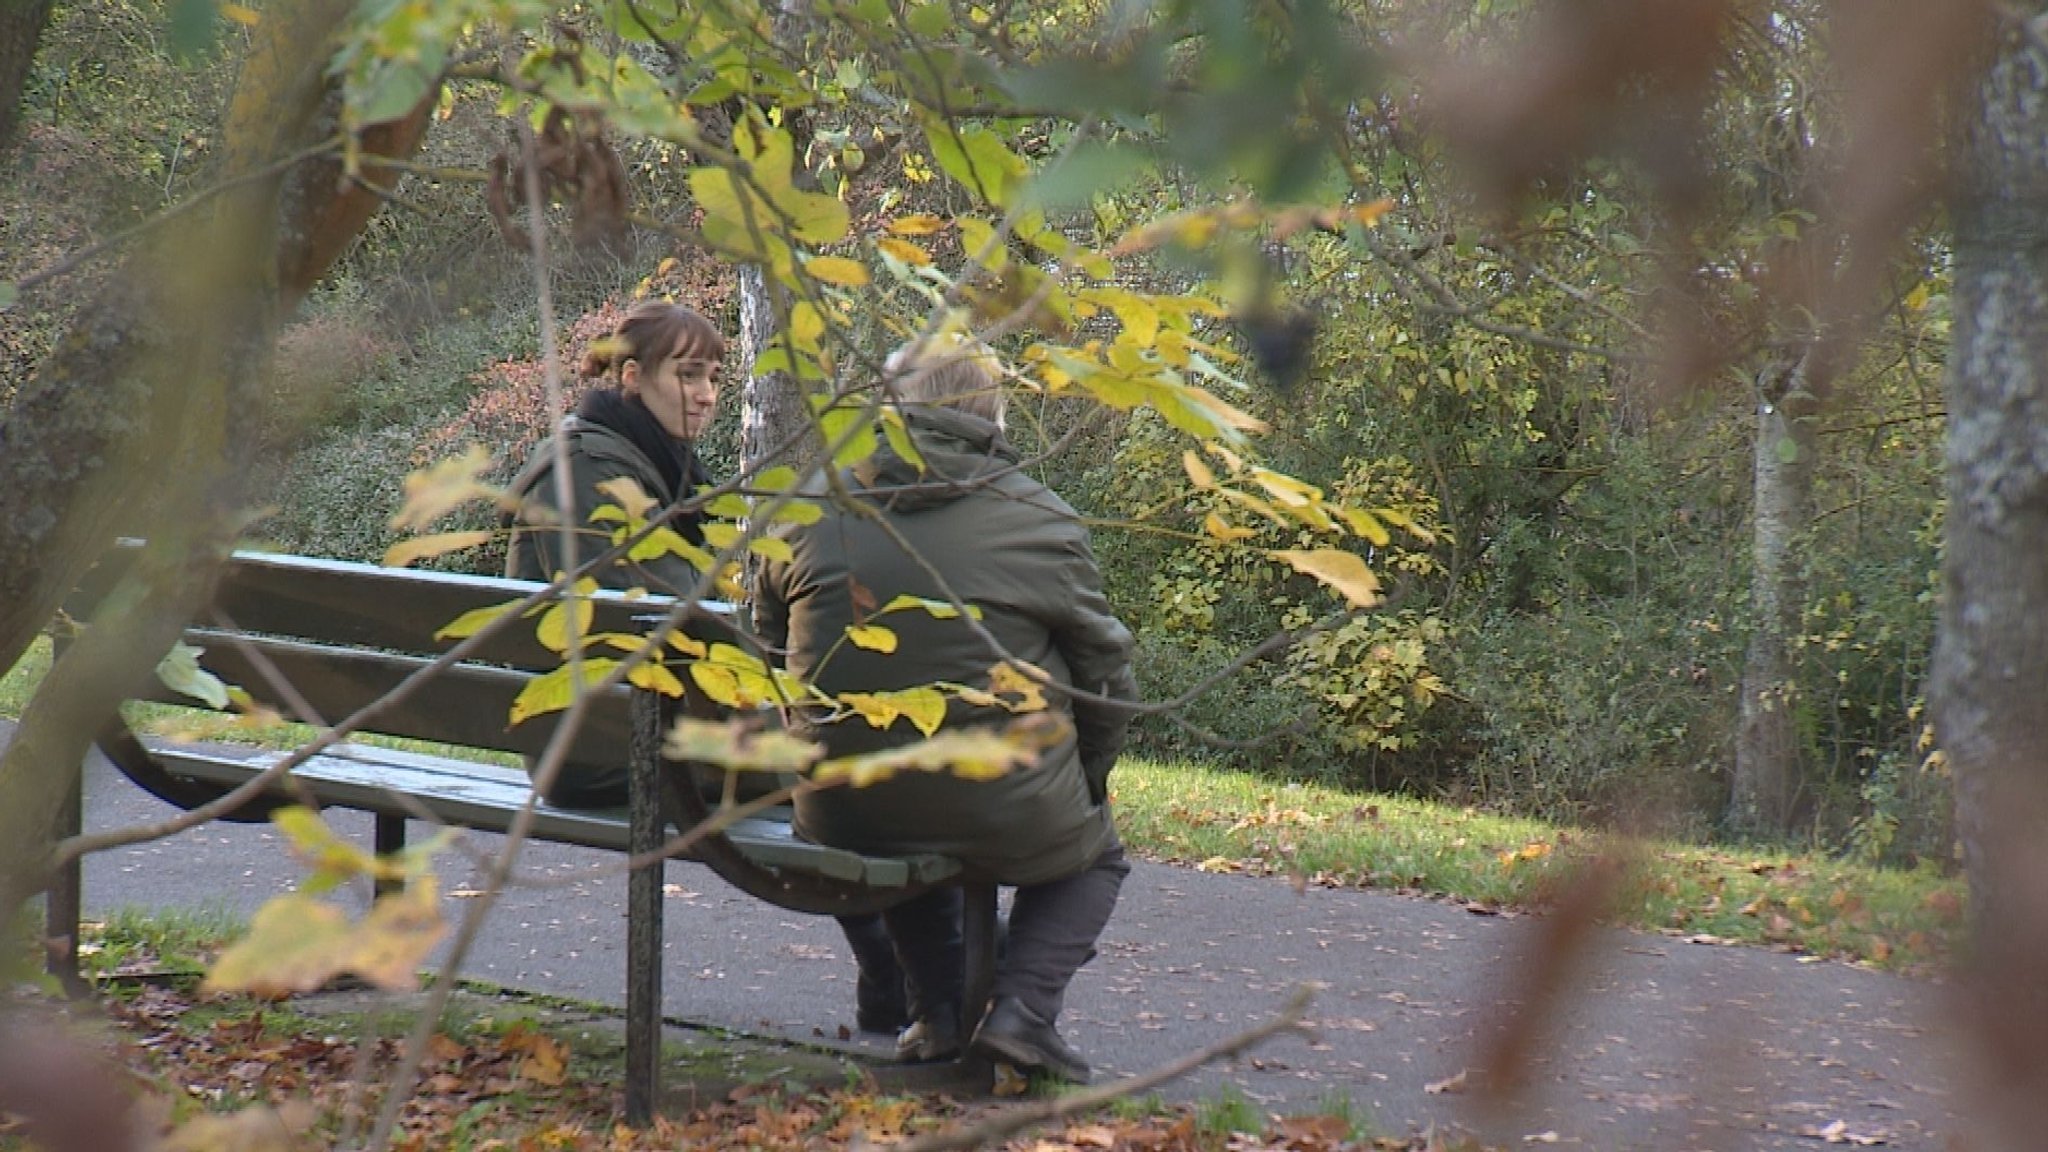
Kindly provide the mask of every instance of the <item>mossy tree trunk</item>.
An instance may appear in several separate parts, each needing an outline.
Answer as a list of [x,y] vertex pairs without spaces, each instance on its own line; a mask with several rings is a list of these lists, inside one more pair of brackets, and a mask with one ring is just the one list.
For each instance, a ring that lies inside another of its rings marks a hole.
[[2048,822],[2048,50],[2016,18],[2039,19],[2040,2],[2021,6],[1978,90],[1966,138],[1955,220],[1954,340],[1947,383],[1948,425],[1944,593],[1931,689],[1938,738],[1954,776],[1957,827],[1970,886],[1973,939],[1966,987],[1978,1006],[1975,1032],[1983,1062],[1971,1081],[1982,1090],[1988,1152],[2037,1147],[2048,1126]]
[[222,192],[208,205],[155,234],[88,304],[0,421],[0,669],[13,665],[87,567],[120,533],[148,534],[144,558],[38,688],[0,768],[0,917],[44,883],[56,814],[72,788],[89,741],[150,673],[190,618],[242,524],[240,438],[256,426],[267,360],[279,321],[342,249],[334,234],[359,230],[375,207],[375,196],[339,185],[331,167],[288,162],[334,132],[337,104],[325,71],[336,37],[354,7],[352,0],[301,0],[265,11],[223,129]]
[[9,148],[18,132],[21,101],[41,38],[53,12],[54,0],[0,0],[0,151]]

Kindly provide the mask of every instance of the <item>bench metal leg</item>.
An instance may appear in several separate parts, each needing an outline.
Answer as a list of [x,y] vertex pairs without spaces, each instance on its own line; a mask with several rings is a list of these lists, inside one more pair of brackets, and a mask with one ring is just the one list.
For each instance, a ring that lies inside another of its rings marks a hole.
[[[45,934],[50,943],[46,961],[47,971],[74,997],[86,991],[79,969],[79,937],[82,915],[82,859],[75,857],[53,874],[45,899]],[[60,841],[81,834],[84,774],[81,767],[76,786],[69,793],[59,813],[55,829],[55,839]]]
[[[625,1086],[625,1119],[628,1126],[643,1127],[652,1121],[659,1093],[662,1017],[663,884],[666,860],[659,860],[631,871],[628,879]],[[663,717],[658,696],[645,692],[634,693],[632,753],[629,782],[629,850],[635,857],[658,850],[665,840],[659,780],[659,750]]]
[[[380,857],[392,855],[403,850],[406,845],[406,817],[378,812],[374,817],[373,844],[375,853]],[[376,896],[395,894],[403,890],[403,880],[379,878],[373,883]]]
[[996,964],[997,888],[995,884],[972,883],[963,886],[963,931],[966,973],[963,994],[963,1027],[971,1032],[981,1021],[992,993]]

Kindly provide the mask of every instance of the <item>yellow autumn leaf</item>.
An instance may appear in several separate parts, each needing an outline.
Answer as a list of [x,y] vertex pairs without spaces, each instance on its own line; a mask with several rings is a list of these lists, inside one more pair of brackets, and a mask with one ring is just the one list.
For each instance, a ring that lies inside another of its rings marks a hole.
[[817,281],[848,287],[861,287],[871,282],[867,268],[858,262],[844,257],[819,256],[811,258],[805,265],[805,272]]
[[672,698],[680,698],[684,693],[684,685],[665,665],[651,662],[642,662],[631,669],[627,675],[628,681],[639,688]]
[[[609,658],[587,658],[574,665],[566,665],[529,680],[514,700],[510,710],[509,722],[515,725],[533,717],[563,710],[569,707],[580,689],[586,690],[606,677],[619,661]],[[580,678],[575,674],[580,667]]]
[[1005,661],[991,667],[989,691],[999,696],[1015,696],[1019,698],[1015,704],[1004,703],[1013,712],[1029,712],[1043,710],[1046,706],[1046,701],[1039,681],[1032,678],[1013,662]]
[[917,236],[933,234],[946,227],[946,222],[937,216],[929,214],[909,214],[890,221],[888,225],[889,231],[901,236]]
[[850,708],[875,729],[887,729],[901,714],[901,709],[883,694],[849,692],[840,694],[835,699]]
[[1316,579],[1336,591],[1355,607],[1372,607],[1380,601],[1380,581],[1361,557],[1346,551],[1335,549],[1315,549],[1311,550],[1275,550],[1271,556]]
[[1204,529],[1211,537],[1226,542],[1232,542],[1257,535],[1256,530],[1229,524],[1216,513],[1210,511],[1204,519]]
[[1351,206],[1350,213],[1352,220],[1365,227],[1376,227],[1380,220],[1394,208],[1394,201],[1388,198],[1380,198],[1368,203]]
[[397,531],[417,531],[429,527],[444,514],[472,500],[479,499],[497,500],[502,490],[479,479],[491,465],[490,455],[481,445],[471,445],[459,456],[441,460],[427,468],[410,473],[403,481],[403,499],[400,509],[391,517],[390,526]]
[[747,719],[736,717],[718,723],[685,717],[677,720],[664,740],[663,753],[669,759],[710,764],[729,770],[800,773],[806,771],[821,755],[822,747],[781,730],[756,731]]
[[574,634],[580,638],[588,637],[594,618],[595,606],[591,601],[579,598],[573,601],[575,611],[572,615],[568,604],[553,604],[543,612],[536,628],[536,638],[541,645],[556,653],[565,653],[570,645],[570,622],[575,622]]
[[877,625],[854,625],[846,629],[847,638],[858,648],[885,653],[893,653],[898,647],[898,638],[893,630]]
[[245,27],[254,27],[260,22],[260,15],[257,11],[244,5],[236,3],[223,3],[217,8],[221,16]]
[[1183,455],[1183,465],[1191,481],[1197,488],[1207,489],[1215,487],[1215,477],[1213,471],[1193,450],[1186,450]]
[[843,783],[856,788],[879,783],[907,771],[943,772],[968,780],[987,780],[1033,763],[1044,750],[1058,744],[1071,733],[1071,724],[1048,713],[1025,718],[1000,729],[983,727],[946,731],[921,742],[861,755],[825,761],[812,771],[812,779],[821,784]]
[[[634,478],[622,476],[597,484],[597,490],[617,502],[618,506],[634,521],[644,520],[648,511],[653,508],[656,502]],[[590,519],[598,519],[594,511]]]
[[518,607],[521,602],[517,600],[470,610],[436,632],[434,638],[438,640],[461,639],[469,637],[483,630]]
[[304,893],[292,893],[270,900],[253,918],[249,934],[222,952],[201,987],[208,992],[232,991],[270,997],[313,991],[338,975],[350,972],[381,988],[403,991],[417,987],[419,969],[446,931],[431,876],[419,876],[399,893],[380,897],[360,923],[351,922],[344,910]]
[[925,249],[911,242],[895,237],[881,237],[875,242],[878,249],[904,263],[914,266],[928,265],[932,263],[932,257]]

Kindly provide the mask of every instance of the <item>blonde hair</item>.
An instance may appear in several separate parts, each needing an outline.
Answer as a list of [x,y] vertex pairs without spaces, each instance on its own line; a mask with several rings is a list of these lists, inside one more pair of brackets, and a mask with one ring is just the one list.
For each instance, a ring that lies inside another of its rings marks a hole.
[[885,362],[885,388],[892,399],[899,404],[923,404],[953,408],[1003,426],[1008,400],[1000,381],[998,360],[987,346],[969,336],[954,332],[943,333],[912,341],[896,349]]

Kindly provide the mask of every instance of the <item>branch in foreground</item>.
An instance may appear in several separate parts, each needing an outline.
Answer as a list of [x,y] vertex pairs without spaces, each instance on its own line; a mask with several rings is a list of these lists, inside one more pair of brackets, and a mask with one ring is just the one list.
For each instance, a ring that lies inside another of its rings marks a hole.
[[977,1125],[937,1133],[894,1145],[891,1152],[952,1152],[999,1143],[1033,1126],[1091,1111],[1116,1100],[1146,1092],[1217,1060],[1233,1058],[1277,1034],[1298,1029],[1313,993],[1306,986],[1297,988],[1277,1016],[1259,1026],[1146,1073],[1108,1085],[1069,1094],[1037,1104],[1008,1109]]

